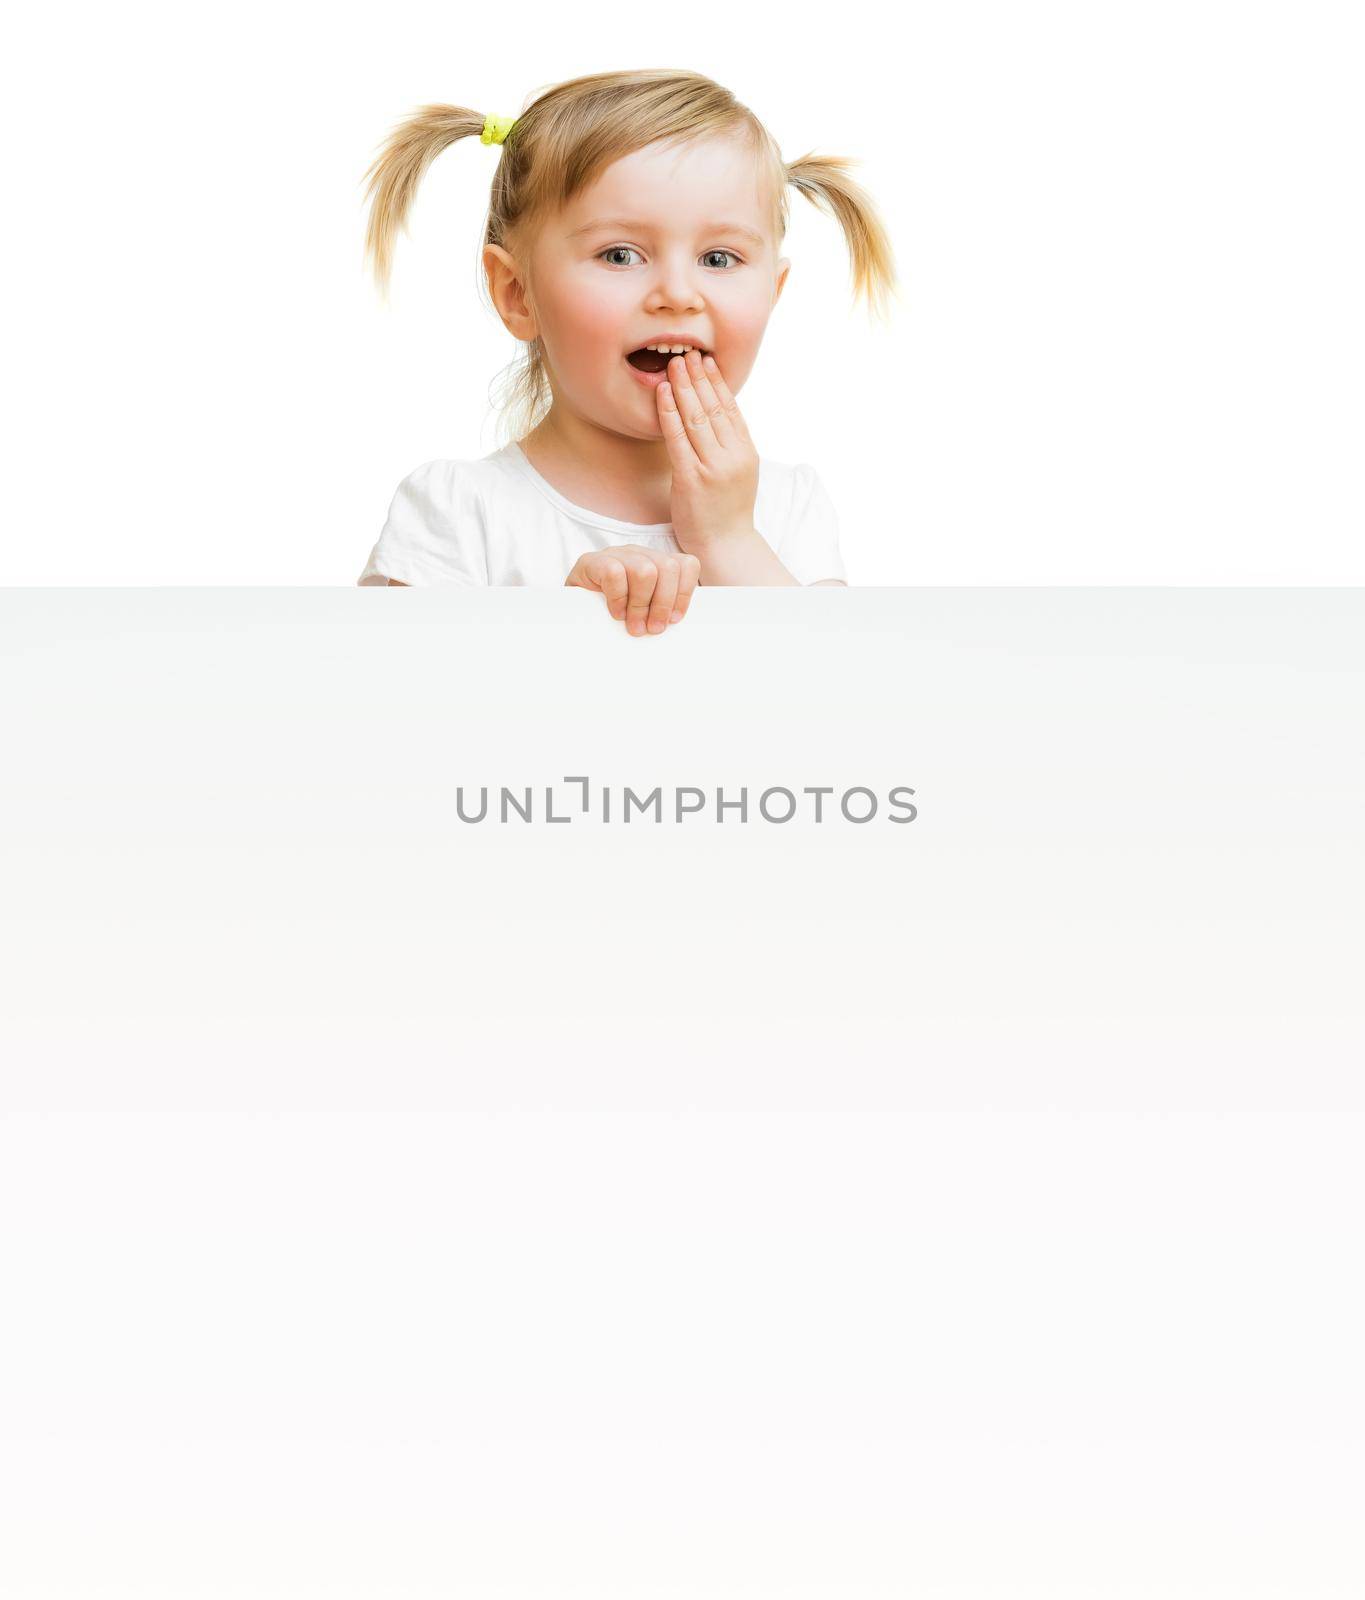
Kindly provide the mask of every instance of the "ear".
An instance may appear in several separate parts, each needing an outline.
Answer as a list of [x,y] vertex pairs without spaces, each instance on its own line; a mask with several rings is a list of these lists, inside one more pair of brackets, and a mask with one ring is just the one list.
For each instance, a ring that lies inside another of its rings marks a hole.
[[777,263],[778,270],[775,285],[772,304],[775,308],[789,273],[791,264],[790,259],[783,257]]
[[500,246],[488,243],[483,250],[482,261],[488,280],[490,295],[504,325],[519,340],[528,342],[537,336],[536,318],[526,297],[521,270],[514,258]]

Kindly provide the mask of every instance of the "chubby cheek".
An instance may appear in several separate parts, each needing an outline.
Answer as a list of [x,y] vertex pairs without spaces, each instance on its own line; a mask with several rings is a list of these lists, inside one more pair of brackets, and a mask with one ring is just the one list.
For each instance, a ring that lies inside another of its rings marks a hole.
[[756,361],[768,320],[768,308],[766,304],[749,308],[738,308],[717,325],[716,358],[727,387],[736,392],[747,379]]
[[613,371],[624,356],[624,342],[629,336],[630,308],[619,289],[613,294],[612,287],[590,278],[568,285],[544,308],[553,330],[553,355],[561,381],[571,386],[586,384],[596,386],[606,372]]

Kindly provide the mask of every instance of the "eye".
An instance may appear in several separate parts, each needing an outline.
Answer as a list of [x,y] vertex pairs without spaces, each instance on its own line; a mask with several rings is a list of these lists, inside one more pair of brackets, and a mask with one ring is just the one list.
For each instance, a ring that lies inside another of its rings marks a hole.
[[[600,251],[596,259],[601,259],[621,253],[632,254],[638,254],[633,247],[625,246],[612,246]],[[714,250],[704,253],[703,260],[711,257],[720,256],[732,259],[741,264],[740,259],[735,253],[727,250]],[[612,262],[608,264],[627,267],[630,263]]]

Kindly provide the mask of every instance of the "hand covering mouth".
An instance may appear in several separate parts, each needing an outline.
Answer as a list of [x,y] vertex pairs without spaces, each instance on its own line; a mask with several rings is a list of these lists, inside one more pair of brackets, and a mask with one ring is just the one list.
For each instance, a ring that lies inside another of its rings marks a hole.
[[[673,356],[669,353],[642,347],[629,353],[626,359],[639,370],[652,373],[664,372]],[[701,350],[703,355],[711,353],[709,351]]]

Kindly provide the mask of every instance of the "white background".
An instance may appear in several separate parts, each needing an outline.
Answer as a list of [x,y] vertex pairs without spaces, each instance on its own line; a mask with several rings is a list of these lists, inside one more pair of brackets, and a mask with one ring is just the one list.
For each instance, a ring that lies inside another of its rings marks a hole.
[[[935,592],[923,584],[1362,584],[1362,58],[1354,6],[1177,4],[740,11],[731,5],[632,11],[579,7],[32,8],[10,27],[0,71],[6,331],[0,585],[214,585],[158,595],[12,596],[0,615],[0,1592],[6,1600],[221,1597],[1054,1600],[1096,1596],[1336,1598],[1365,1588],[1361,1286],[1362,618],[1351,594]],[[792,276],[742,404],[765,455],[816,464],[842,514],[850,578],[869,592],[699,594],[685,630],[633,642],[588,613],[591,595],[319,590],[354,583],[399,478],[420,460],[489,450],[488,387],[516,348],[474,292],[478,234],[495,152],[470,141],[424,179],[387,308],[363,274],[361,176],[389,127],[429,100],[514,115],[538,86],[604,67],[671,63],[708,71],[758,110],[790,159],[808,149],[857,157],[896,244],[904,297],[890,333],[853,307],[836,226],[792,195]],[[449,826],[455,781],[552,781],[583,767],[616,782],[912,782],[923,814],[896,842],[867,830],[549,831],[472,840]]]
[[423,459],[482,455],[494,447],[488,390],[517,347],[474,291],[480,228],[497,151],[470,140],[438,157],[421,186],[387,309],[362,271],[362,175],[390,128],[428,101],[514,116],[542,85],[609,67],[680,64],[721,80],[765,120],[788,160],[810,149],[857,158],[896,247],[904,297],[889,333],[851,305],[846,254],[835,224],[792,192],[791,278],[741,403],[764,455],[817,465],[841,514],[846,561],[854,584],[1359,583],[1365,580],[1365,388],[1364,96],[1359,6],[1349,3],[913,4],[905,8],[755,7],[476,6],[396,3],[383,8],[279,3],[30,7],[9,28],[0,97],[7,165],[4,237],[6,412],[0,503],[0,581],[12,584],[350,584],[358,576],[400,478]]

